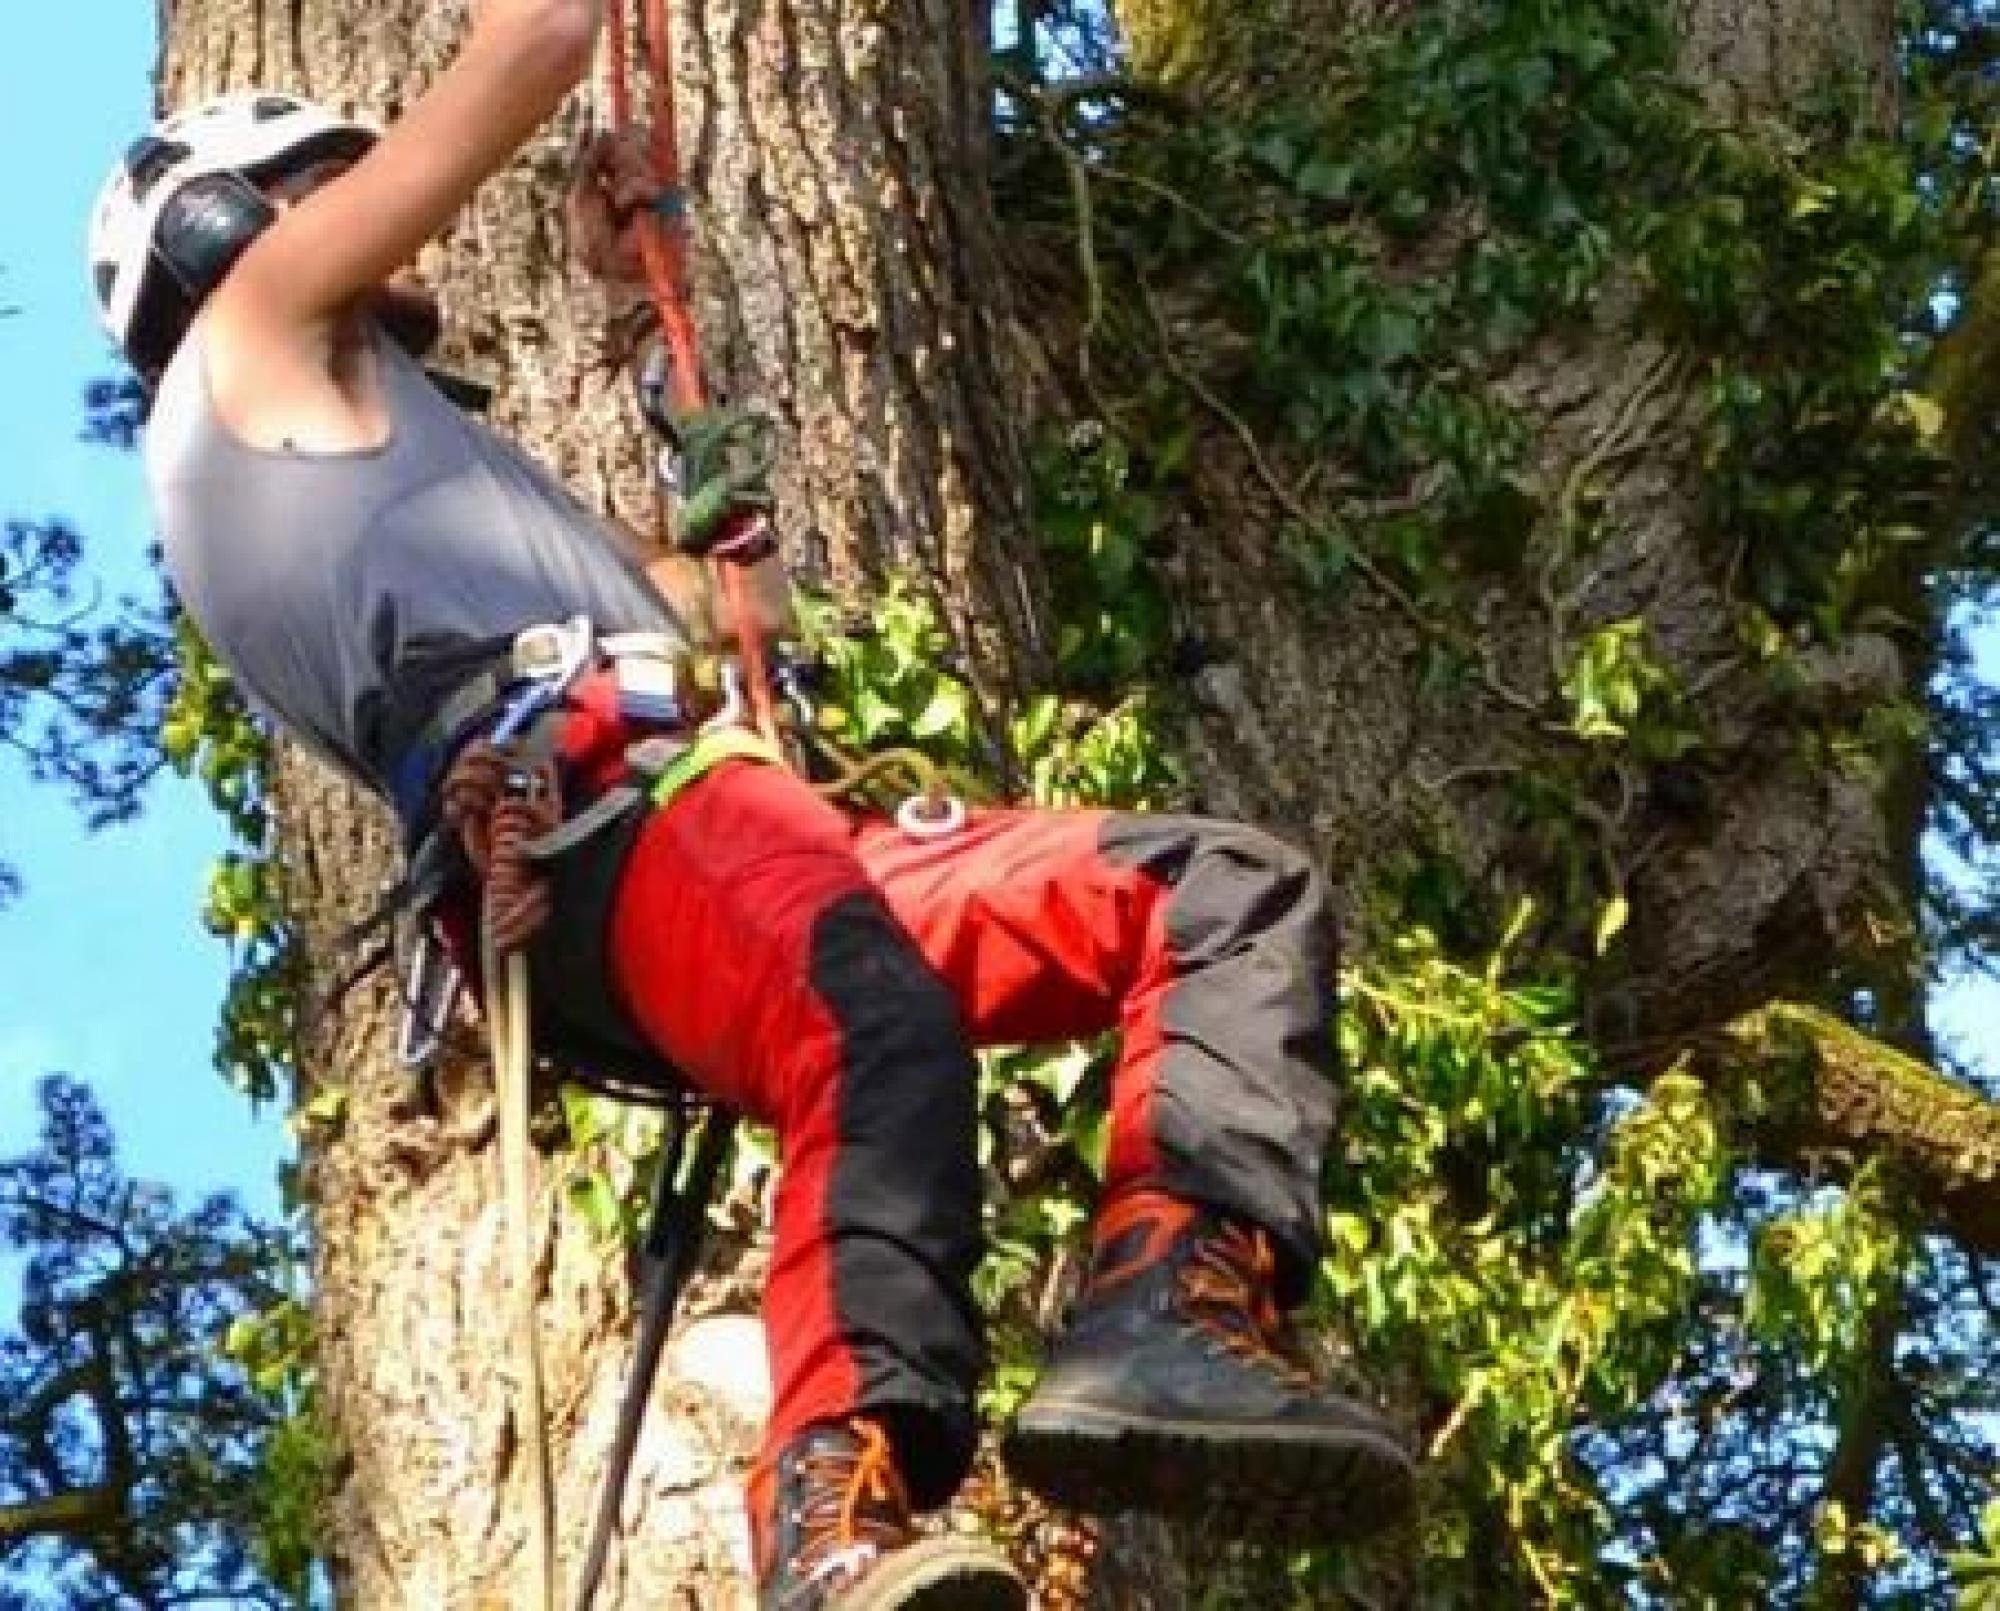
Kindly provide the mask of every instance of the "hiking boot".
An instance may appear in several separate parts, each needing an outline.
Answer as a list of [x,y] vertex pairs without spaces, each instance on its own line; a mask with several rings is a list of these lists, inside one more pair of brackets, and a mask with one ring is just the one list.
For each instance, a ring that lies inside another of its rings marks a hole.
[[1142,1193],[1118,1201],[1101,1218],[1086,1284],[1037,1388],[1021,1411],[1006,1446],[1007,1462],[1026,1484],[1059,1506],[1091,1513],[1133,1509],[1200,1517],[1241,1532],[1301,1543],[1360,1536],[1397,1520],[1412,1504],[1414,1466],[1389,1425],[1369,1408],[1318,1383],[1294,1349],[1276,1308],[1272,1244],[1264,1230],[1158,1194]]
[[920,1537],[913,1527],[908,1498],[888,1436],[877,1422],[859,1416],[848,1422],[811,1427],[753,1473],[749,1487],[754,1556],[759,1583],[759,1611],[1005,1611],[1026,1611],[1026,1588],[1006,1558],[990,1543],[962,1536]]

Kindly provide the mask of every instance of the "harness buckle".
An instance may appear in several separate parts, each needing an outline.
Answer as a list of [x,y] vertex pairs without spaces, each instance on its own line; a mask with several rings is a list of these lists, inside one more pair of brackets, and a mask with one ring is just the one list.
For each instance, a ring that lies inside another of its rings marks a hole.
[[538,623],[524,628],[515,635],[511,650],[511,661],[514,677],[537,682],[554,681],[564,687],[589,662],[596,640],[590,617],[578,613],[565,621]]
[[577,615],[562,623],[539,623],[523,629],[514,640],[511,656],[513,675],[525,685],[510,699],[487,737],[495,746],[503,748],[517,739],[536,718],[559,702],[592,661],[596,633],[587,615]]
[[676,666],[672,661],[645,656],[614,657],[612,665],[620,714],[630,721],[659,727],[677,727],[687,722],[689,713],[686,698]]

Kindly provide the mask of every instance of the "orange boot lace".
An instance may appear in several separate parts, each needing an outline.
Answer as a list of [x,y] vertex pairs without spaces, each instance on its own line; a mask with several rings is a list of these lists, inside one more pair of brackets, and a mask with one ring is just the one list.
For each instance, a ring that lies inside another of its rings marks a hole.
[[753,1515],[760,1577],[766,1577],[781,1564],[774,1559],[781,1520],[776,1513],[777,1503],[790,1497],[797,1531],[793,1557],[784,1567],[800,1584],[851,1583],[881,1554],[908,1544],[912,1536],[907,1495],[887,1433],[873,1420],[856,1416],[846,1424],[856,1442],[832,1441],[804,1450],[797,1463],[789,1496],[770,1492],[776,1476],[771,1468],[760,1469],[753,1479]]
[[1180,1274],[1179,1290],[1189,1319],[1234,1356],[1252,1366],[1272,1373],[1294,1390],[1309,1391],[1317,1385],[1275,1300],[1277,1265],[1271,1239],[1262,1228],[1231,1221],[1198,1242]]

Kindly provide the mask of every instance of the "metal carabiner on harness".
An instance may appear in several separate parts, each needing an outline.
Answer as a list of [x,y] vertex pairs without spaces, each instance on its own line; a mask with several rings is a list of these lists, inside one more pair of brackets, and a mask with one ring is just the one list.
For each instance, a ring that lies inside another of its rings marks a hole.
[[742,668],[734,659],[725,659],[718,664],[717,675],[722,694],[722,705],[702,725],[701,731],[706,733],[732,727],[750,726],[751,714]]
[[670,363],[665,344],[656,336],[646,344],[643,358],[634,369],[634,389],[641,416],[660,439],[661,445],[655,457],[655,472],[668,493],[677,497],[681,491],[681,466],[682,444],[670,402],[671,390]]
[[516,741],[536,718],[559,703],[590,663],[595,649],[595,632],[588,616],[577,615],[564,622],[536,624],[517,634],[512,651],[512,671],[522,685],[506,700],[501,714],[486,737],[499,748]]
[[676,408],[670,356],[665,341],[655,338],[633,369],[638,411],[661,442],[654,470],[676,509],[674,546],[696,558],[715,553],[746,560],[761,558],[775,544],[767,525],[773,498],[770,481],[777,459],[776,424],[765,412],[715,403]]
[[460,969],[441,940],[428,926],[419,932],[403,982],[403,1009],[398,1029],[397,1056],[399,1064],[408,1070],[422,1070],[435,1058],[464,987]]

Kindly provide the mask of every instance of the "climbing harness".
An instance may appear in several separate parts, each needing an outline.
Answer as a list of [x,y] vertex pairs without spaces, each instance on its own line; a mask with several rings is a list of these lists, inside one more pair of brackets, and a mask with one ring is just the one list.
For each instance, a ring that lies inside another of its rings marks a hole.
[[[521,1604],[552,1611],[557,1603],[553,1483],[546,1430],[546,1394],[535,1306],[530,1117],[534,1057],[529,950],[556,908],[550,870],[593,858],[601,869],[622,861],[622,832],[723,759],[749,755],[770,760],[768,746],[738,725],[747,703],[734,678],[655,633],[598,635],[587,618],[526,628],[496,664],[476,673],[440,702],[438,715],[413,746],[398,800],[409,826],[426,825],[411,864],[433,870],[404,882],[407,895],[449,907],[453,876],[433,871],[456,853],[477,880],[479,977],[495,1075],[507,1256],[513,1275],[514,1410],[527,1483]],[[688,1267],[719,1159],[693,1172],[689,1212],[670,1212],[675,1159],[663,1159],[654,1228],[647,1240],[643,1336],[663,1332]],[[460,989],[451,949],[432,923],[423,930],[410,970],[399,1051],[419,1064],[436,1050]],[[578,942],[542,953],[586,952],[562,977],[590,981],[583,1062],[589,1084],[590,1064],[608,1045],[628,1063],[646,1055],[610,1001],[595,951],[602,921],[576,923]],[[672,1091],[667,1072],[618,1087],[619,1096],[645,1095],[675,1110],[688,1099]],[[576,1045],[577,1025],[558,1021],[552,1040],[567,1062]],[[731,1126],[712,1115],[703,1134],[721,1147]],[[565,790],[575,788],[587,803],[566,812]],[[609,904],[608,880],[595,904]]]

